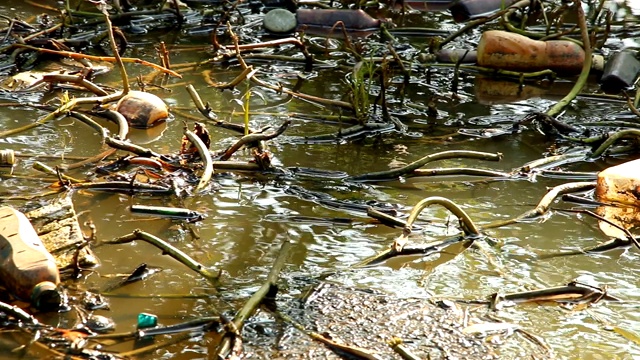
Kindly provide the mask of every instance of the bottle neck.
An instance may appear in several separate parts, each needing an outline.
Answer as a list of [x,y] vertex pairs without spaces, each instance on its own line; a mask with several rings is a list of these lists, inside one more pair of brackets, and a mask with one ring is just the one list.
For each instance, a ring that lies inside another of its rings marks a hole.
[[56,310],[60,307],[62,299],[60,294],[55,284],[49,281],[44,281],[39,283],[33,288],[31,298],[31,304],[37,309],[43,311],[49,311]]

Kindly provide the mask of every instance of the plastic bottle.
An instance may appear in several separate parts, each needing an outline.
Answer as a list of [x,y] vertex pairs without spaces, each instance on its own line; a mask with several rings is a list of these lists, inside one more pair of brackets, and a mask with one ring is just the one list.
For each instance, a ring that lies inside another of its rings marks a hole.
[[372,17],[363,10],[337,9],[298,9],[296,12],[297,21],[299,26],[304,25],[311,26],[326,27],[331,28],[338,22],[342,22],[347,30],[370,30],[380,27],[381,21]]
[[600,80],[602,90],[608,93],[617,93],[626,88],[630,87],[635,81],[640,71],[640,61],[637,60],[634,53],[630,51],[623,51],[615,54],[607,60],[602,76]]
[[[337,23],[341,21],[347,31],[363,31],[376,29],[380,27],[381,21],[372,17],[363,10],[337,9],[298,9],[294,15],[286,10],[282,9],[275,9],[268,12],[265,16],[264,21],[264,25],[267,30],[276,33],[285,33],[293,31],[296,27],[323,28],[330,29]],[[338,27],[336,31],[341,31],[342,27]]]
[[57,309],[60,304],[61,298],[56,288],[60,280],[59,272],[53,257],[46,249],[30,222],[24,214],[10,207],[0,207],[0,281],[11,294],[21,300],[30,302],[37,310],[50,310]]
[[15,156],[15,152],[12,150],[0,150],[0,166],[5,167],[11,167],[15,165],[16,161]]
[[518,0],[459,0],[450,6],[449,10],[456,22],[463,22],[472,19],[489,15],[496,11],[506,8],[516,2]]
[[12,174],[13,168],[16,162],[15,151],[8,149],[6,150],[0,150],[0,174]]
[[454,1],[452,0],[395,0],[395,8],[401,10],[402,4],[409,6],[414,10],[422,11],[427,12],[440,12],[448,10]]
[[[581,72],[585,58],[585,53],[581,46],[571,41],[563,40],[540,41],[531,39],[522,35],[498,30],[491,30],[483,33],[477,48],[477,61],[478,65],[489,68],[525,72],[532,72],[550,69],[562,75],[574,75]],[[592,69],[601,70],[603,66],[603,57],[599,55],[593,55]]]
[[477,63],[477,51],[473,51],[458,49],[441,49],[435,54],[435,58],[438,62],[447,63]]

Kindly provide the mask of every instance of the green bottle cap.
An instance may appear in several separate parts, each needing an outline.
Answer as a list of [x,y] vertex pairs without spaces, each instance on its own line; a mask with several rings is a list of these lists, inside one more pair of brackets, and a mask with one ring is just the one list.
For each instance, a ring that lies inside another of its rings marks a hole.
[[53,311],[57,310],[60,306],[62,301],[61,296],[57,289],[57,287],[53,282],[45,281],[41,282],[34,287],[32,291],[31,300],[32,305],[37,309],[41,311]]
[[144,313],[139,313],[138,316],[137,325],[137,329],[141,329],[153,327],[157,326],[158,321],[158,317],[156,315],[152,314]]

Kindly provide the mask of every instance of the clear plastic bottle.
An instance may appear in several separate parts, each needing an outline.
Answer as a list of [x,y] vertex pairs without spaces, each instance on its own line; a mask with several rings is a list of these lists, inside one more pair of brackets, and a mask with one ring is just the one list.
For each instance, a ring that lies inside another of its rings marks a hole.
[[52,255],[47,251],[32,225],[24,214],[10,207],[0,207],[0,283],[13,295],[21,300],[30,302],[37,309],[46,311],[59,308],[61,299],[57,286],[60,281],[59,271]]

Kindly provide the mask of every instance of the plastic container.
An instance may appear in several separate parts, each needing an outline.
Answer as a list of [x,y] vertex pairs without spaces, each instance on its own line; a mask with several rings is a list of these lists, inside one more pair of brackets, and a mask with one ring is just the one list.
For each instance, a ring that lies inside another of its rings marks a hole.
[[[522,35],[499,30],[492,30],[484,32],[478,45],[477,54],[477,61],[478,65],[489,68],[522,72],[534,72],[549,69],[561,75],[574,75],[581,73],[585,57],[585,53],[581,46],[571,41],[562,40],[540,41],[531,39]],[[603,66],[603,57],[599,55],[593,55],[592,69],[601,70]]]
[[415,10],[426,12],[440,12],[447,11],[454,2],[453,0],[403,0],[401,1],[396,1],[396,9],[401,9],[403,3]]
[[[381,26],[381,21],[372,17],[363,10],[337,9],[297,9],[295,15],[287,10],[283,9],[275,9],[268,12],[264,18],[264,27],[268,30],[275,33],[287,33],[293,31],[297,28],[303,30],[307,28],[316,29],[330,29],[337,23],[341,21],[347,31],[364,31],[377,29]],[[337,27],[337,31],[342,30],[342,27]]]
[[145,329],[155,327],[158,325],[158,319],[157,315],[153,314],[145,313],[139,313],[137,319],[137,330]]
[[58,268],[52,255],[48,252],[31,224],[24,214],[10,207],[0,207],[0,281],[8,291],[18,299],[29,302],[37,309],[46,311],[57,309],[60,305],[61,297],[57,289],[60,279]]
[[356,10],[320,9],[298,9],[296,12],[298,26],[309,26],[326,27],[331,28],[338,22],[342,22],[347,30],[368,30],[375,29],[380,27],[381,21],[372,17],[364,11],[360,9]]
[[5,167],[11,167],[15,165],[16,161],[15,156],[15,152],[12,150],[0,150],[0,166]]
[[16,162],[15,152],[12,150],[6,149],[8,150],[0,150],[0,174],[12,174],[13,168]]
[[640,71],[640,61],[638,61],[633,52],[627,51],[623,51],[615,54],[607,61],[600,81],[602,90],[608,93],[618,93],[622,90],[631,86],[635,81]]
[[137,323],[138,337],[137,342],[148,341],[153,342],[153,336],[144,336],[144,330],[147,329],[153,328],[158,326],[158,319],[157,315],[153,314],[145,313],[139,313],[137,319]]
[[518,0],[458,0],[448,8],[456,22],[463,22],[469,20],[490,15],[495,12],[507,8],[513,4]]
[[459,49],[442,49],[435,54],[435,57],[438,62],[447,63],[477,63],[477,51],[471,51]]

